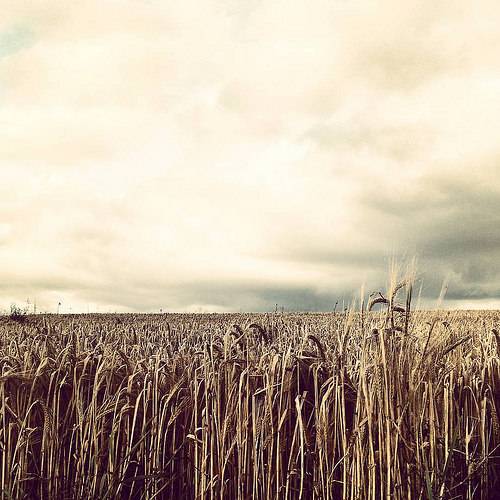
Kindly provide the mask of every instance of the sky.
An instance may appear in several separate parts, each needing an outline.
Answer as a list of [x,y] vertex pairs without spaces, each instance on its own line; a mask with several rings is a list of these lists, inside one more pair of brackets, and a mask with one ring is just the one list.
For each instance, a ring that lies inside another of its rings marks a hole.
[[450,279],[444,308],[500,309],[500,3],[496,0],[175,0],[88,0],[80,3],[63,0],[3,0],[0,33],[0,311],[8,311],[12,303],[40,311],[60,312],[157,311],[270,311],[275,309],[325,311],[351,301],[363,284],[366,292],[386,289],[393,261],[403,268],[415,257],[421,305],[433,308],[444,280]]

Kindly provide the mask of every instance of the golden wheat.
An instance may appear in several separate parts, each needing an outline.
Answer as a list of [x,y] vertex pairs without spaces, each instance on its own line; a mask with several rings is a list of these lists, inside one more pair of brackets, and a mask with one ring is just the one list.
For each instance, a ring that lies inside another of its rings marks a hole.
[[[5,317],[0,319],[0,457],[1,499],[83,499],[128,498],[267,499],[490,498],[499,486],[500,407],[499,312],[410,311],[411,282],[402,280],[386,294],[373,295],[365,312],[299,314],[139,315],[28,316],[23,323]],[[406,306],[397,305],[397,294],[406,288]],[[378,303],[386,310],[372,311]]]

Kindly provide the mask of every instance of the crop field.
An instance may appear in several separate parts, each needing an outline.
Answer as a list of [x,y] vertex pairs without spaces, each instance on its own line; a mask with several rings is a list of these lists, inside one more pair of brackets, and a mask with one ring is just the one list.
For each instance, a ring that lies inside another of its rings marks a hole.
[[[488,499],[500,488],[500,363],[499,311],[412,311],[404,282],[387,295],[374,295],[369,304],[339,313],[35,315],[0,318],[0,474],[2,499],[151,499],[155,498],[200,499]],[[396,295],[404,295],[397,306]]]

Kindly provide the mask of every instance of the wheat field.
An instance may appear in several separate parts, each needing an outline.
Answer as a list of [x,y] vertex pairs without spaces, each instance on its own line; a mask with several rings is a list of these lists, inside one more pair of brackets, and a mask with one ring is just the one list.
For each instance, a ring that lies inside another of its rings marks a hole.
[[410,311],[411,286],[404,281],[387,293],[373,295],[370,302],[340,313],[35,315],[0,318],[0,466],[2,499],[151,499],[155,498],[210,499],[489,499],[500,489],[500,364],[499,311]]

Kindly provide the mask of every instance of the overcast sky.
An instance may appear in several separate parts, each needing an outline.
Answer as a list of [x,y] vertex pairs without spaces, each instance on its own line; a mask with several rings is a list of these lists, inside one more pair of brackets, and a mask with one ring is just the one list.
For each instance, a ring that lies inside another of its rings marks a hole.
[[288,310],[332,310],[336,301],[350,301],[364,281],[367,292],[383,288],[389,280],[389,261],[417,256],[423,296],[432,308],[445,277],[451,280],[445,306],[460,308],[500,308],[500,3],[496,0],[136,0],[36,1],[2,0],[0,31],[0,311],[36,298],[38,310],[60,311],[206,311],[273,310],[276,303]]

